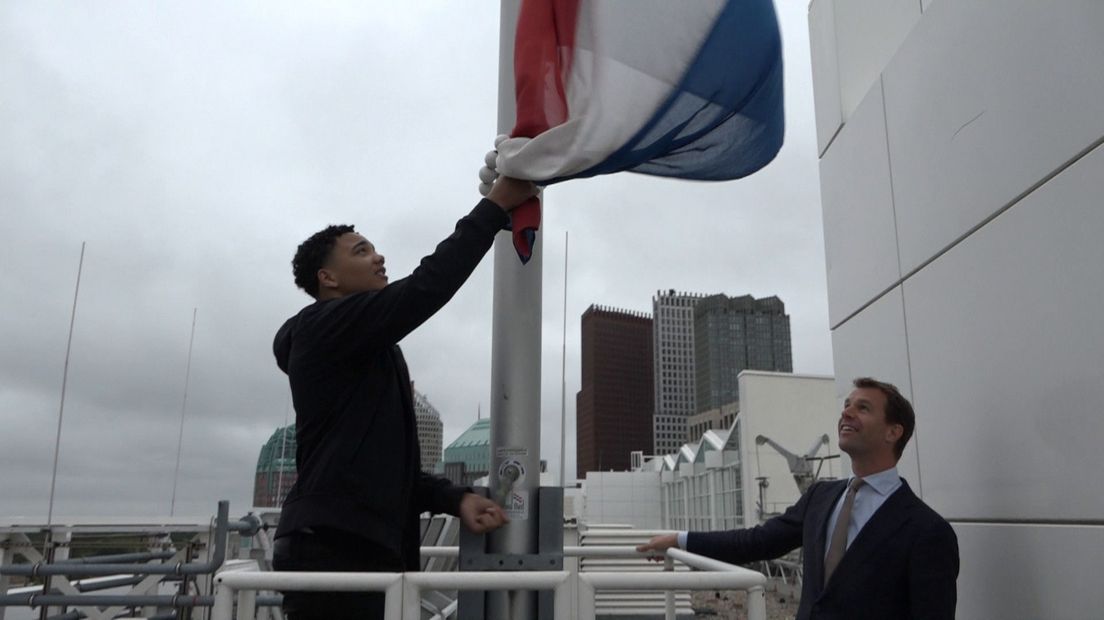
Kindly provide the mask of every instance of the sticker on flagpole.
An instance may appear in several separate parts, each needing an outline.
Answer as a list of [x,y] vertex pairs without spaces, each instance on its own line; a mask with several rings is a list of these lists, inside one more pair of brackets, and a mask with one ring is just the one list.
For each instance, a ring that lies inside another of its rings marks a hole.
[[497,468],[498,487],[496,496],[507,515],[512,519],[527,519],[529,511],[526,494],[520,487],[525,482],[526,470],[524,465],[518,458],[506,458],[500,462]]
[[518,520],[528,520],[528,508],[524,494],[517,492],[511,492],[503,509],[511,519]]

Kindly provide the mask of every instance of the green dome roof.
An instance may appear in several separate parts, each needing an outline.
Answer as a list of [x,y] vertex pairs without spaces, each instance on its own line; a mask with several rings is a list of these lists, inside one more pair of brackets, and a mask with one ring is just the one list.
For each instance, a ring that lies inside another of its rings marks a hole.
[[447,463],[464,462],[468,472],[484,472],[489,471],[490,460],[490,418],[478,420],[464,432],[443,451],[443,462]]
[[295,472],[296,468],[295,458],[296,450],[296,437],[295,424],[277,429],[261,449],[256,470],[258,474],[281,471]]
[[490,419],[486,418],[478,420],[455,440],[449,444],[448,449],[478,446],[490,446]]

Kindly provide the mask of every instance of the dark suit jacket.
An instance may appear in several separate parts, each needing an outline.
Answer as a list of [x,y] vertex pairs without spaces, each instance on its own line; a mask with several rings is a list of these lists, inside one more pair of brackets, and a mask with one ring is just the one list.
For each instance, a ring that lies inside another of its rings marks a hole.
[[798,547],[804,547],[803,589],[797,620],[828,619],[954,619],[956,603],[956,581],[959,569],[957,537],[950,525],[916,496],[902,478],[902,484],[871,517],[847,550],[828,584],[823,583],[828,520],[836,502],[846,488],[846,480],[816,483],[785,513],[753,528],[718,532],[690,532],[687,539],[688,551],[732,563],[740,564],[776,558]]

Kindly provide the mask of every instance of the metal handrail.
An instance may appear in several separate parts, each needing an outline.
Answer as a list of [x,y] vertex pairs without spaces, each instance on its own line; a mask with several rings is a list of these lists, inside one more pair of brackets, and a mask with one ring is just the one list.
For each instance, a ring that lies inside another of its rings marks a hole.
[[[650,552],[637,552],[634,546],[604,545],[596,545],[594,546],[564,546],[563,557],[580,557],[645,558],[652,557],[656,554]],[[436,557],[453,558],[459,556],[459,546],[428,546],[420,548],[422,557]],[[740,568],[730,564],[719,563],[727,567]],[[689,556],[698,557],[693,554],[688,554]],[[675,548],[670,551],[680,551]]]
[[208,562],[150,564],[140,563],[112,563],[86,564],[74,562],[19,564],[0,566],[0,576],[23,576],[30,577],[59,575],[87,577],[120,574],[206,575],[214,573],[222,564],[225,557],[226,537],[228,531],[236,531],[251,536],[261,525],[259,519],[251,514],[234,524],[229,523],[229,501],[219,501],[212,554]]
[[[522,589],[532,579],[534,588],[556,590],[561,582],[562,571],[531,572],[398,573],[307,573],[236,571],[219,575],[215,580],[235,590],[391,591],[395,590],[400,607],[395,613],[408,614],[400,606],[408,598],[400,593],[405,587],[410,597],[424,589],[462,590],[467,589],[495,589],[494,584],[502,582],[502,589]],[[592,572],[572,578],[586,582],[591,590],[611,588],[625,590],[666,590],[668,618],[673,616],[673,590],[678,589],[745,589],[749,591],[749,607],[754,608],[757,600],[762,601],[766,577],[760,573],[677,549],[669,549],[665,562],[667,571],[672,571],[674,559],[692,568],[712,572],[712,576],[666,573],[643,574],[639,572]],[[59,595],[38,593],[0,596],[0,606],[19,606],[62,604],[155,604],[182,607],[219,605],[218,597],[169,595],[152,595],[144,597],[132,595]],[[631,546],[565,546],[564,557],[643,558],[650,555]],[[460,547],[421,547],[422,557],[458,557]],[[278,597],[266,597],[249,604],[278,604]],[[752,619],[765,616],[765,601],[762,616],[748,615]]]
[[55,560],[54,564],[58,565],[65,564],[92,564],[115,563],[145,562],[151,560],[164,560],[172,558],[176,552],[172,551],[159,551],[155,552],[141,552],[94,556],[89,556],[77,558],[70,558]]
[[[328,591],[381,591],[385,593],[385,617],[390,619],[415,620],[420,618],[420,592],[425,589],[454,590],[553,590],[555,599],[554,620],[571,619],[571,592],[577,591],[579,618],[594,618],[595,592],[602,589],[640,590],[709,589],[748,590],[748,620],[766,620],[764,588],[767,578],[760,573],[677,549],[669,549],[666,558],[668,568],[675,559],[703,572],[605,572],[575,573],[566,571],[410,573],[277,572],[237,571],[219,574],[214,578],[217,586],[211,620],[232,620],[235,598],[240,618],[250,617],[253,612],[255,592],[259,590]],[[564,556],[627,557],[647,557],[632,547],[564,547]],[[421,552],[431,557],[450,557],[459,551],[453,547],[425,547]],[[673,617],[673,609],[668,605],[668,617]]]

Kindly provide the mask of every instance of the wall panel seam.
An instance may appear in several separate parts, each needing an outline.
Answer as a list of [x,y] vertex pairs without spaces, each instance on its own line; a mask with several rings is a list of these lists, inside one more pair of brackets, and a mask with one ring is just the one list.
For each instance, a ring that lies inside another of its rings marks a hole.
[[[901,277],[902,268],[901,257],[899,224],[896,209],[896,201],[892,157],[892,150],[889,137],[888,108],[886,104],[884,74],[879,76],[878,83],[881,92],[883,113],[883,123],[890,188],[890,204],[893,217],[895,246],[897,258],[898,274],[898,282],[901,282],[902,320],[905,342],[906,369],[909,391],[915,408],[916,395],[913,384],[912,375],[908,325],[904,286]],[[923,484],[919,442],[919,429],[914,426],[912,440],[916,455],[918,495],[923,498]]]
[[915,275],[998,217],[1019,203],[1028,196],[1096,149],[1104,145],[1103,135],[1088,146],[1023,192],[980,222],[972,227],[965,233],[945,246],[911,270],[906,274],[835,324],[830,327],[831,331],[836,329],[862,312],[898,286],[902,285]]
[[1016,519],[976,518],[958,518],[946,517],[947,521],[952,524],[975,525],[1011,525],[1034,526],[1064,526],[1087,527],[1104,527],[1104,520],[1098,519],[1032,519],[1028,518]]
[[818,161],[823,159],[823,158],[834,143],[846,124],[846,122],[841,121],[838,125],[833,133],[826,143],[824,148],[818,155]]

